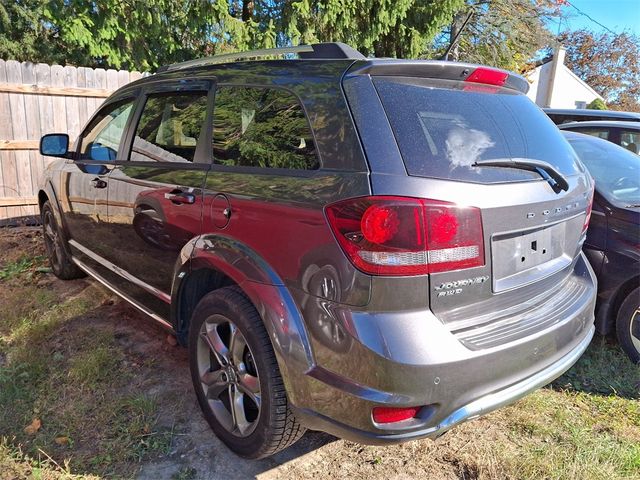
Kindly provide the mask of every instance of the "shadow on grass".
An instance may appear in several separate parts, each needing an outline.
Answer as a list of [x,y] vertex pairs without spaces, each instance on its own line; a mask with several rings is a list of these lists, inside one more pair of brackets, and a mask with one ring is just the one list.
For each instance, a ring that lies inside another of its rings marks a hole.
[[630,399],[640,398],[640,367],[632,363],[613,339],[596,335],[587,350],[575,365],[562,376],[553,382],[550,387],[557,390],[567,390],[607,396],[613,395]]

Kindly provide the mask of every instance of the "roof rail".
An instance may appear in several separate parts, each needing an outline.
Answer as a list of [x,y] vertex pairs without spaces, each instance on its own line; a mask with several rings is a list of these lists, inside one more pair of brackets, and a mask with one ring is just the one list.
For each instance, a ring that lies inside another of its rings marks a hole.
[[172,71],[202,66],[233,62],[233,61],[273,56],[296,55],[303,59],[366,59],[361,53],[348,45],[338,42],[333,43],[322,43],[310,45],[303,45],[292,47],[254,50],[250,51],[226,54],[215,55],[210,57],[205,57],[160,67],[157,72]]

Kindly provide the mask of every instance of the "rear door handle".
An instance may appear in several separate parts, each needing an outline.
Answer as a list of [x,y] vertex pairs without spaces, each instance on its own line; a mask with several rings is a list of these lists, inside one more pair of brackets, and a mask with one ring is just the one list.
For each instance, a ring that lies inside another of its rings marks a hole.
[[176,204],[195,204],[196,196],[192,193],[188,193],[177,189],[170,192],[164,194],[165,199],[169,200]]
[[107,187],[107,182],[99,178],[93,178],[95,179],[91,180],[91,185],[95,188],[102,189]]

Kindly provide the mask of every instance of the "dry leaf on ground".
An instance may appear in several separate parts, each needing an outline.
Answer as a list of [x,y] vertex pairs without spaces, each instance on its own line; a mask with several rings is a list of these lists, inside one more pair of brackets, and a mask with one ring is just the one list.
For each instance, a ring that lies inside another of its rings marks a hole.
[[40,419],[36,418],[31,422],[31,424],[24,428],[24,432],[29,435],[33,435],[41,428],[42,424]]

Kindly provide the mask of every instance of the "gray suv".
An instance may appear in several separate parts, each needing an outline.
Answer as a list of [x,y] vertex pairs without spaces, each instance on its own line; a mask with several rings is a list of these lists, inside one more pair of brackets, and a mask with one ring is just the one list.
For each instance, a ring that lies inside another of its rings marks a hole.
[[90,274],[172,332],[189,350],[191,372],[197,398],[212,429],[237,454],[250,458],[269,456],[295,442],[308,427],[369,445],[437,437],[455,425],[509,403],[558,377],[577,360],[592,339],[596,286],[593,274],[581,251],[593,198],[593,182],[553,123],[524,94],[528,85],[522,77],[501,70],[462,63],[368,59],[344,44],[321,44],[197,60],[167,67],[114,93],[88,123],[71,150],[66,134],[49,134],[41,139],[41,153],[61,158],[47,168],[39,195],[47,249],[54,273],[64,279]]

